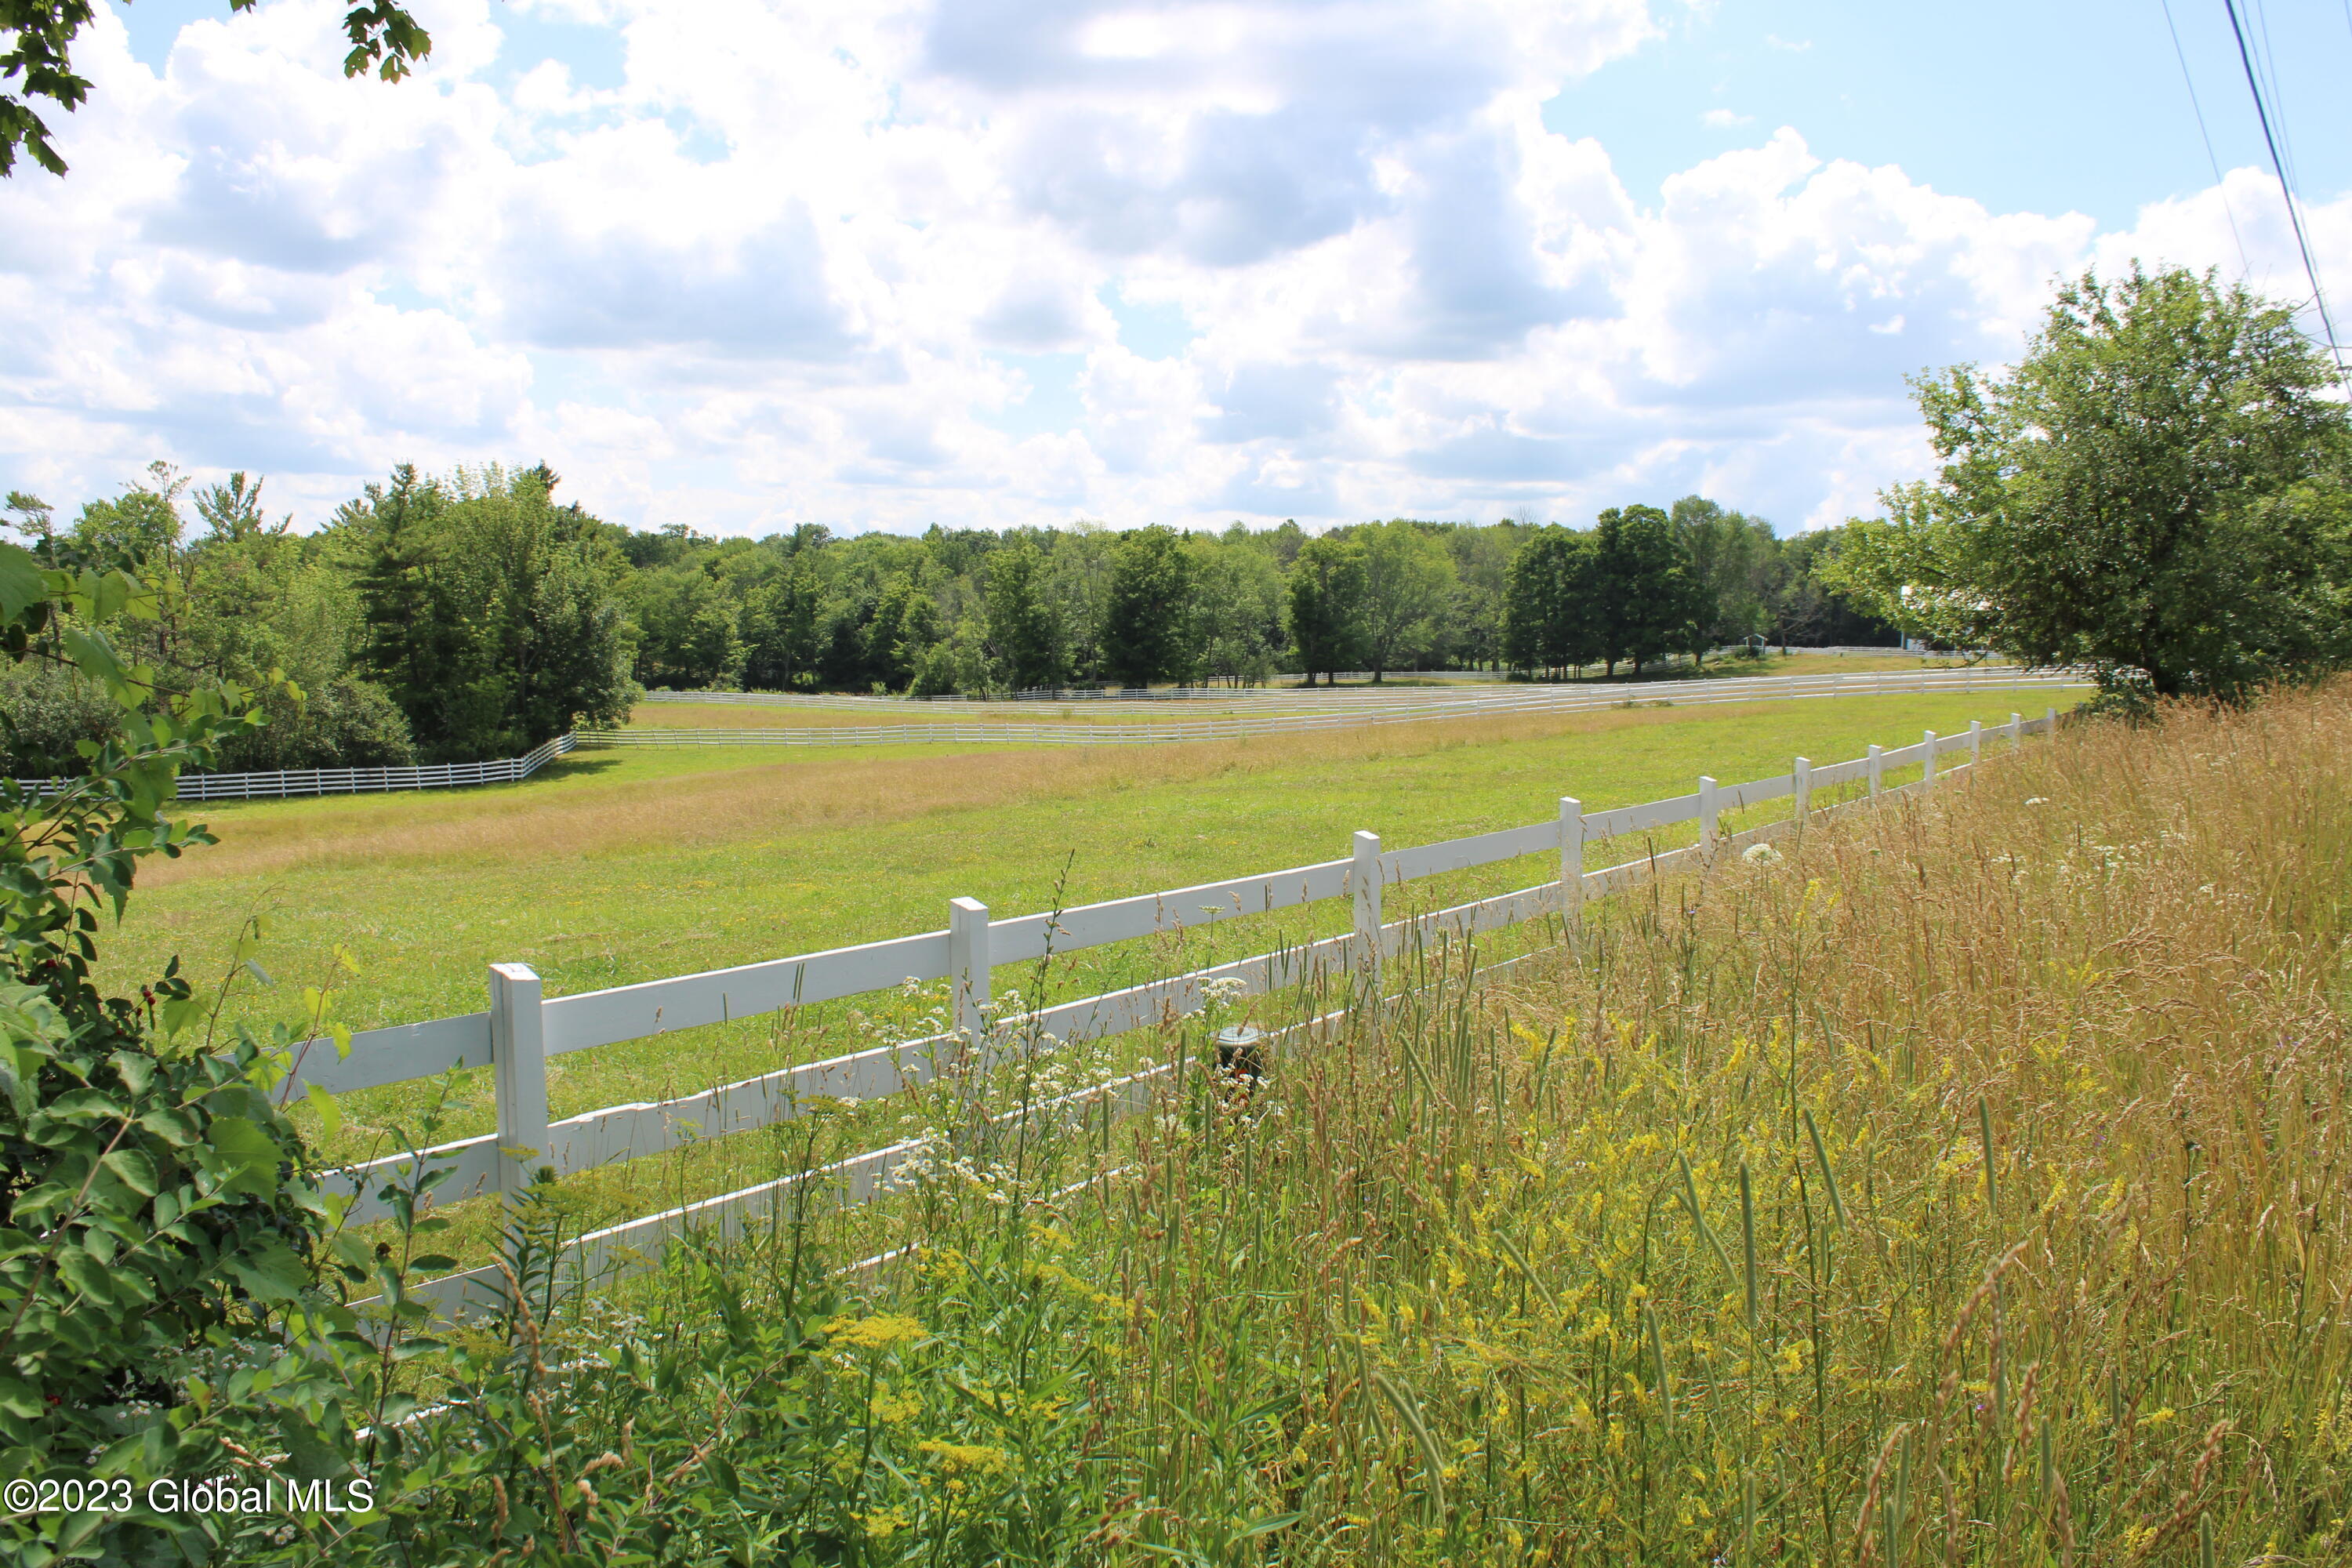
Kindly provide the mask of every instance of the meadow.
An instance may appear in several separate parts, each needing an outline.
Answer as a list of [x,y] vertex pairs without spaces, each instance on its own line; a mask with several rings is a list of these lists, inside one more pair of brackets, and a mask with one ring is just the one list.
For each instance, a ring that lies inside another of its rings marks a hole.
[[[1481,981],[1475,951],[1422,953],[1419,987],[1278,1057],[1255,1086],[1202,1072],[1204,1019],[1160,1033],[1169,1087],[1146,1115],[1114,1124],[1002,1115],[1066,1079],[1068,1063],[1043,1045],[1003,1081],[930,1097],[940,1153],[894,1202],[845,1216],[813,1200],[760,1234],[684,1247],[638,1285],[530,1318],[533,1363],[579,1359],[541,1386],[563,1436],[530,1463],[548,1497],[582,1497],[565,1528],[617,1539],[684,1496],[735,1500],[692,1514],[697,1550],[761,1531],[870,1563],[2336,1563],[2349,1560],[2346,1019],[2352,981],[2352,683],[2234,711],[2183,709],[2145,728],[2094,722],[1989,763],[1958,787],[1818,825],[1799,840],[1591,906],[1576,935]],[[596,1454],[643,1450],[648,1485],[584,1484]],[[818,1162],[838,1128],[814,1118],[779,1152]],[[703,1383],[655,1375],[662,1354],[736,1369]],[[801,1426],[757,1416],[787,1386]],[[651,1481],[653,1454],[691,1460]]]
[[[108,954],[120,973],[141,973],[176,952],[199,977],[229,977],[225,1023],[297,1017],[300,986],[335,984],[335,1016],[361,1028],[478,1010],[488,962],[531,963],[552,996],[943,926],[948,898],[972,895],[1002,916],[1345,856],[1350,831],[1369,826],[1398,847],[1547,818],[1570,792],[1593,810],[1685,791],[1701,771],[1730,782],[1781,771],[1800,751],[1827,761],[2044,704],[2047,693],[1995,691],[1503,718],[1149,749],[929,752],[910,746],[783,753],[756,749],[579,754],[526,784],[460,792],[215,805],[205,813],[222,842],[144,874],[133,914]],[[672,1096],[860,1044],[895,1024],[888,999],[758,1019],[559,1058],[551,1073],[554,1114]],[[1083,994],[1345,927],[1345,908],[1330,903],[1089,953],[1051,976],[1058,994]],[[366,1153],[422,1092],[401,1088],[351,1096],[331,1158]],[[1417,884],[1417,895],[1440,900],[1526,885],[1550,876],[1537,858]],[[449,1111],[447,1136],[488,1130],[487,1086],[465,1084]],[[266,928],[251,970],[232,963],[243,922],[257,914]]]

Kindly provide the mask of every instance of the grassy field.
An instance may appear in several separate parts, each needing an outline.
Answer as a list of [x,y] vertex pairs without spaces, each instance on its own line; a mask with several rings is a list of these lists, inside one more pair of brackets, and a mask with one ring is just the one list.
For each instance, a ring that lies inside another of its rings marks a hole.
[[[338,943],[356,958],[337,1012],[357,1028],[479,1010],[488,962],[529,962],[558,995],[944,926],[947,899],[971,895],[1008,914],[1161,889],[1346,856],[1351,831],[1369,826],[1395,847],[1545,818],[1572,791],[1593,810],[1686,791],[1701,771],[1730,783],[1782,771],[1799,751],[1825,762],[2043,702],[2032,693],[1844,699],[1446,722],[1199,745],[1088,751],[859,749],[785,755],[756,749],[578,755],[527,784],[459,792],[215,805],[205,812],[223,842],[148,873],[110,959],[117,974],[145,973],[177,952],[199,976],[225,973],[243,920],[264,914],[266,991],[240,975],[228,1014],[258,1021],[296,1016],[299,987],[332,979]],[[681,1093],[863,1042],[848,1006],[796,1021],[787,1040],[772,1019],[713,1027],[557,1059],[551,1089],[556,1115]],[[1190,934],[1181,953],[1159,942],[1099,950],[1065,965],[1055,984],[1075,994],[1346,925],[1337,901]],[[1447,900],[1547,879],[1541,857],[1415,885],[1423,897]],[[370,1139],[411,1091],[352,1096],[350,1140]],[[453,1135],[488,1129],[488,1095],[468,1095],[452,1121]]]
[[[562,1393],[562,1452],[533,1462],[532,1489],[569,1499],[600,1451],[666,1440],[729,1467],[670,1487],[749,1500],[752,1527],[893,1563],[1958,1564],[2336,1563],[2352,1560],[2352,683],[2238,713],[2183,710],[2154,728],[2089,724],[1990,765],[1964,786],[1821,826],[1776,862],[1742,859],[1591,909],[1579,940],[1486,984],[1442,984],[1283,1058],[1250,1094],[1199,1073],[1204,1023],[1167,1029],[1157,1046],[1176,1069],[1151,1115],[1087,1132],[992,1119],[1063,1067],[1044,1056],[967,1100],[933,1097],[944,1148],[901,1199],[846,1221],[815,1208],[533,1327],[533,1357],[585,1359]],[[745,1369],[720,1386],[635,1369],[664,1346]],[[821,1355],[761,1363],[756,1324],[805,1321]],[[835,1298],[823,1270],[895,1240],[916,1249]],[[799,1401],[793,1425],[756,1419],[770,1384]],[[624,1517],[635,1494],[591,1494],[585,1517]],[[822,1121],[781,1155],[821,1159]]]

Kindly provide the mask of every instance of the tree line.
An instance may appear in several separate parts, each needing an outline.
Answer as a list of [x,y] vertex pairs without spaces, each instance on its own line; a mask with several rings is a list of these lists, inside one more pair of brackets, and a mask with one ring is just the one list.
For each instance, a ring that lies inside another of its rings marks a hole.
[[[759,539],[709,537],[680,526],[631,531],[560,500],[551,470],[490,467],[431,477],[403,466],[307,535],[264,510],[261,483],[241,475],[199,489],[161,464],[119,495],[86,503],[70,521],[21,492],[8,497],[14,526],[37,552],[64,544],[132,563],[164,587],[158,614],[124,635],[167,687],[229,679],[264,689],[268,722],[223,742],[225,768],[369,766],[510,756],[573,725],[621,722],[641,689],[875,691],[935,696],[1053,688],[1335,679],[1338,673],[1480,668],[1551,675],[1633,668],[1758,637],[1796,645],[1892,641],[1891,628],[1839,601],[1813,570],[1832,538],[1778,539],[1768,524],[1701,498],[1609,510],[1587,531],[1508,521],[1486,525],[1391,520],[1308,534],[1296,524],[1210,533],[1093,526],[837,536],[814,524]],[[87,680],[51,667],[21,667],[5,676],[7,772],[28,775],[63,771],[112,722],[112,705]]]

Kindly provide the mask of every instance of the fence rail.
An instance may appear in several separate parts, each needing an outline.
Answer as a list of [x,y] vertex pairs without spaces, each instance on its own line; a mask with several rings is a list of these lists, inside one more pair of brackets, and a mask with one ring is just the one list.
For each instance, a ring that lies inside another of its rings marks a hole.
[[[1379,694],[1389,688],[1360,691],[1326,687],[1268,684],[1244,686],[1225,684],[1144,688],[1082,687],[1025,688],[997,698],[955,693],[917,697],[909,695],[881,698],[846,694],[794,693],[661,689],[646,692],[643,700],[651,702],[831,701],[922,703],[1017,702],[1030,704],[1055,702],[1207,700],[1314,691],[1338,696]],[[1474,688],[1481,684],[1514,684],[1512,672],[1496,669],[1414,670],[1394,669],[1380,672],[1362,670],[1330,672],[1332,681],[1369,682],[1382,675],[1425,692],[1429,682]],[[1795,652],[1822,656],[1901,657],[1911,651],[1899,646],[1796,647]],[[1708,650],[1709,658],[1732,658],[1745,651],[1744,645],[1733,644]],[[1661,668],[1679,668],[1685,656],[1667,655],[1658,662]],[[1980,660],[1988,656],[1979,652],[1936,656]],[[1589,684],[1620,684],[1613,679]]]
[[[1059,745],[1171,744],[1439,720],[1592,711],[1651,701],[1683,706],[1886,694],[1925,694],[2064,689],[2091,684],[2071,675],[1969,670],[1794,677],[1746,677],[1661,685],[1589,684],[1433,695],[1425,689],[1378,694],[1334,693],[1337,701],[1298,691],[1235,704],[1238,712],[1151,721],[1084,719],[1045,722],[1007,716],[1022,711],[1016,703],[975,704],[979,717],[822,726],[642,728],[581,731],[580,743],[592,748],[784,746],[839,747],[904,743]],[[708,698],[749,706],[862,706],[861,711],[886,711],[899,700],[806,698],[779,694],[713,693]]]
[[[1818,768],[1801,756],[1787,774],[1730,786],[1703,776],[1692,794],[1590,814],[1571,796],[1542,822],[1408,848],[1386,849],[1376,833],[1356,832],[1343,858],[1064,910],[1001,919],[972,899],[950,900],[946,929],[562,997],[545,997],[539,976],[523,963],[492,963],[485,1012],[353,1034],[345,1053],[315,1045],[296,1065],[284,1094],[372,1089],[483,1065],[494,1069],[497,1131],[422,1152],[454,1167],[446,1190],[518,1192],[538,1164],[569,1173],[793,1118],[810,1096],[878,1098],[916,1087],[958,1063],[983,1069],[993,1062],[992,967],[1339,897],[1351,900],[1349,932],[1036,1010],[1013,1022],[1068,1040],[1107,1037],[1199,1011],[1207,982],[1231,979],[1253,995],[1339,976],[1378,995],[1382,962],[1441,930],[1472,934],[1551,914],[1573,921],[1583,902],[1711,855],[1722,841],[1722,814],[1793,796],[1793,815],[1731,839],[1769,837],[1804,823],[1816,790],[1864,781],[1879,796],[1886,769],[1921,768],[1914,791],[1937,787],[1940,760],[1965,752],[1964,768],[1978,763],[1989,736],[2014,746],[2058,723],[2054,707],[2040,719],[1967,730]],[[952,1026],[946,1034],[793,1066],[662,1102],[614,1106],[553,1121],[547,1105],[548,1057],[940,978],[951,982]],[[1533,886],[1395,922],[1381,919],[1385,888],[1442,872],[1556,852],[1559,874]],[[790,1187],[792,1178],[617,1225],[583,1239],[583,1260],[651,1256],[682,1226],[747,1212]],[[1687,821],[1699,825],[1696,845],[1587,871],[1586,845]],[[331,1173],[360,1220],[381,1214],[370,1194],[413,1159],[404,1152]],[[495,1296],[494,1270],[452,1275],[422,1289],[420,1297],[452,1315]],[[845,1161],[849,1202],[869,1196],[909,1144]]]
[[1208,687],[1150,689],[1033,689],[997,698],[879,696],[868,694],[753,691],[647,691],[642,700],[648,704],[779,706],[867,712],[919,712],[938,707],[965,712],[1032,712],[1043,703],[1223,702],[1237,707],[1322,707],[1504,700],[1543,700],[1549,697],[1606,693],[1620,700],[1647,693],[1717,686],[1770,687],[1845,681],[1857,690],[1901,689],[1861,684],[1874,680],[1963,679],[1977,687],[2027,684],[2091,685],[2087,679],[2070,670],[2032,670],[2014,666],[1975,664],[1936,668],[1802,676],[1736,676],[1664,680],[1599,679],[1539,683],[1454,679],[1443,685]]
[[[1435,695],[1431,689],[1258,692],[1184,690],[1187,699],[1223,698],[1257,711],[1156,723],[999,721],[993,715],[1024,711],[1024,700],[966,704],[980,718],[821,728],[684,729],[588,730],[558,736],[520,757],[469,763],[180,775],[177,795],[187,801],[295,797],[457,787],[527,780],[548,763],[576,750],[697,746],[847,746],[914,743],[1073,745],[1178,743],[1387,723],[1548,711],[1584,711],[1643,701],[1642,693],[1673,692],[1645,700],[1687,705],[1811,697],[2082,687],[2090,683],[2070,675],[1973,668],[1816,677],[1752,677],[1672,683],[1584,683]],[[908,711],[907,699],[768,693],[656,693],[646,700],[799,706],[877,713]],[[20,788],[35,794],[58,794],[72,780],[16,780]],[[1165,691],[1116,693],[1118,700],[1168,697]]]
[[[545,742],[520,757],[477,763],[403,767],[297,770],[223,773],[182,773],[177,781],[177,797],[188,801],[294,797],[334,794],[388,792],[516,782],[527,779],[552,759],[572,752],[579,742],[573,734],[565,734]],[[72,781],[53,779],[16,781],[22,789],[41,794],[58,793]]]

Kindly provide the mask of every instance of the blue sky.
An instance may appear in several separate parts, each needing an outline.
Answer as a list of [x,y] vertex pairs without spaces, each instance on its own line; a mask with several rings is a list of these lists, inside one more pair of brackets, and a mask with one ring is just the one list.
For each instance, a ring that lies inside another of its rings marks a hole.
[[[2214,182],[2195,113],[2200,106],[2222,166],[2266,165],[2267,155],[2221,0],[2171,0],[2179,54],[2160,0],[1979,0],[1966,7],[1843,4],[1729,4],[1662,19],[1661,36],[1572,86],[1545,105],[1545,124],[1568,135],[1600,135],[1635,199],[1652,202],[1664,177],[1782,124],[1797,128],[1818,155],[1899,165],[1913,181],[1979,200],[1995,212],[2086,213],[2109,228],[2129,228],[2142,205],[2201,191]],[[2303,191],[2315,201],[2341,194],[2352,181],[2352,98],[2339,85],[2352,68],[2352,15],[2324,2],[2247,8],[2259,68],[2275,68]]]
[[[98,90],[59,130],[73,175],[19,174],[0,192],[0,483],[68,504],[111,489],[159,456],[202,476],[257,468],[307,527],[394,462],[551,461],[575,497],[615,520],[727,531],[1040,522],[1329,523],[1381,515],[1586,519],[1601,507],[1703,490],[1795,530],[1839,521],[1927,462],[1903,378],[1930,365],[2013,357],[2057,277],[2141,260],[2215,267],[2289,299],[2308,295],[2220,0],[2126,0],[1943,8],[1644,0],[418,0],[437,43],[428,68],[398,88],[340,79],[339,0],[274,0],[230,19],[225,0],[110,0],[76,58]],[[2352,305],[2352,6],[2242,5],[2334,294]]]

